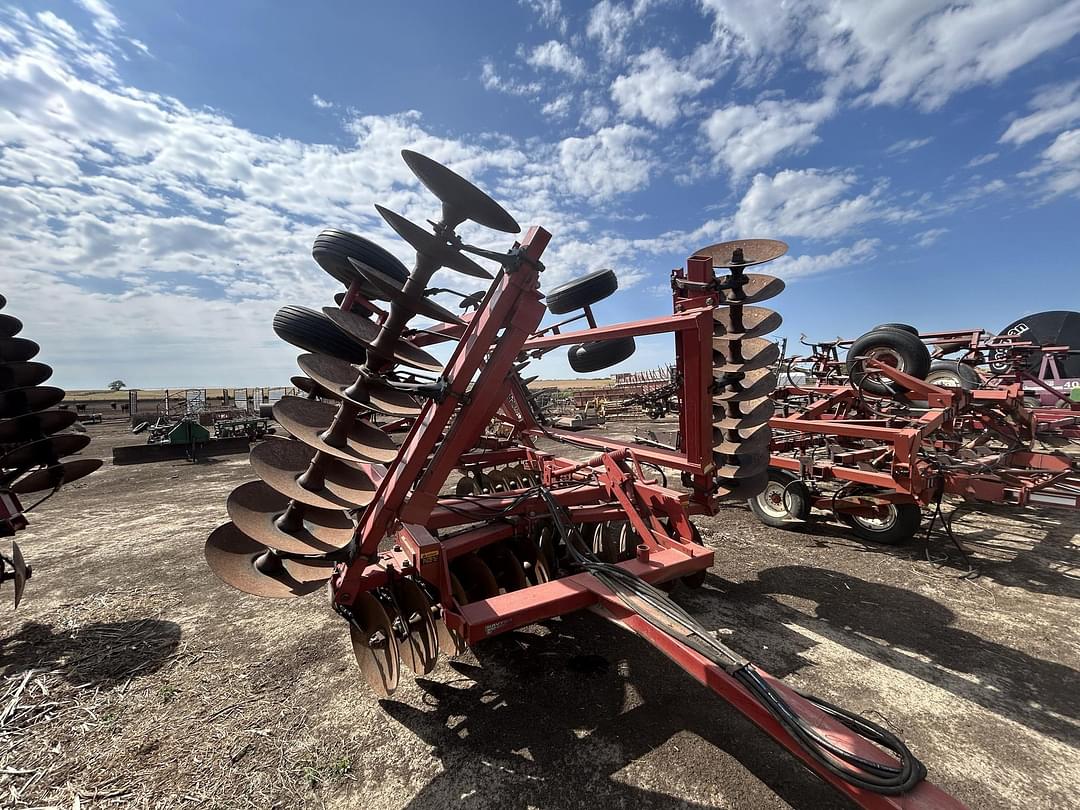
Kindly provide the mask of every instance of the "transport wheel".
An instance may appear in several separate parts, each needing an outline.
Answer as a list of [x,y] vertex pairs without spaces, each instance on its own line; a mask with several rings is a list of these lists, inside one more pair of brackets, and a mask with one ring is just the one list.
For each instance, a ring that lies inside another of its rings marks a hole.
[[876,331],[884,329],[894,329],[902,331],[905,331],[917,336],[919,335],[918,329],[910,325],[902,323],[886,323],[875,326],[871,331]]
[[768,482],[764,491],[747,501],[750,509],[761,522],[768,526],[776,528],[793,528],[794,525],[803,524],[810,518],[809,493],[805,484],[794,474],[786,470],[771,468],[768,471]]
[[273,321],[273,329],[280,338],[293,345],[304,350],[320,354],[326,354],[351,363],[363,364],[366,358],[366,352],[362,344],[350,338],[339,329],[323,314],[304,307],[290,305],[281,308],[275,315]]
[[856,535],[865,541],[886,545],[898,545],[909,541],[919,529],[921,522],[921,511],[917,504],[910,503],[889,504],[886,514],[880,518],[868,517],[846,514],[840,514],[841,519],[851,527]]
[[631,336],[624,337],[575,345],[568,350],[568,357],[570,365],[575,372],[586,373],[597,371],[610,367],[627,359],[634,354],[636,347],[635,339]]
[[[318,234],[313,243],[312,256],[324,271],[346,286],[350,286],[356,280],[363,280],[361,275],[348,261],[352,258],[402,283],[408,279],[408,271],[403,263],[388,251],[370,240],[353,233],[329,227]],[[366,297],[378,297],[377,291],[364,281],[364,291],[371,294]]]
[[929,383],[940,386],[972,390],[981,386],[981,380],[977,372],[973,367],[958,361],[938,360],[931,364],[930,372],[926,375],[925,380]]
[[618,284],[614,270],[603,269],[558,286],[546,295],[547,310],[553,314],[565,314],[591,305],[609,296],[617,290]]
[[864,358],[878,360],[916,378],[923,379],[929,371],[931,363],[929,351],[917,336],[905,331],[894,329],[882,329],[867,333],[854,341],[848,352],[848,373],[853,385],[873,394],[889,396],[902,390],[895,382],[873,372],[865,370]]

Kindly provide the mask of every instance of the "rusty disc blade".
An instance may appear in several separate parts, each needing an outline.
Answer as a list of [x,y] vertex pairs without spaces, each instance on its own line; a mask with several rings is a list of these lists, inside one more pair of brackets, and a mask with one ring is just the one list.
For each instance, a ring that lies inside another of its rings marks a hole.
[[11,491],[20,495],[58,488],[65,484],[73,482],[92,473],[101,467],[104,462],[100,459],[76,459],[71,461],[61,462],[39,470],[35,470],[17,481],[11,487]]
[[[731,306],[742,304],[755,304],[772,298],[780,294],[785,288],[784,282],[780,279],[772,276],[751,273],[743,275],[741,280],[729,275],[718,279],[719,291],[721,303]],[[723,287],[733,281],[740,282],[732,287]]]
[[51,386],[33,386],[31,387],[14,388],[0,393],[0,418],[9,418],[32,412],[45,410],[59,403],[64,399],[65,390]]
[[361,592],[351,607],[350,635],[355,659],[362,674],[369,685],[379,697],[388,697],[397,689],[400,673],[400,660],[392,623],[389,614],[377,598],[369,592]]
[[282,522],[283,516],[287,522],[291,518],[285,514],[292,504],[289,498],[276,491],[263,481],[253,481],[241,485],[232,491],[227,500],[228,516],[240,531],[266,547],[290,554],[320,554],[339,550],[350,543],[355,526],[347,513],[339,509],[323,509],[302,505],[293,506],[292,526]]
[[332,393],[326,390],[310,379],[306,377],[297,375],[290,378],[290,381],[295,388],[310,396],[316,396],[326,398],[333,398]]
[[736,240],[711,245],[695,251],[694,257],[707,257],[712,259],[714,268],[744,267],[770,261],[784,255],[789,247],[781,241],[768,239],[746,239]]
[[440,322],[459,324],[464,323],[461,318],[424,295],[417,298],[405,294],[402,282],[389,276],[354,259],[349,259],[352,264],[379,293],[381,298],[399,306],[409,312],[427,317]]
[[63,457],[80,451],[90,443],[89,435],[72,433],[58,435],[30,442],[8,452],[0,458],[0,469],[30,468],[38,465],[52,463]]
[[2,420],[0,420],[0,444],[12,444],[35,440],[68,428],[78,419],[75,410],[54,410],[33,413]]
[[714,373],[743,373],[772,366],[779,359],[780,351],[778,344],[763,338],[751,338],[738,341],[714,341],[713,366]]
[[[440,651],[449,656],[454,656],[464,652],[467,646],[462,636],[448,626],[445,620],[445,607],[436,622]],[[467,604],[468,598],[459,580],[451,572],[450,581],[452,599],[459,605]]]
[[458,480],[455,485],[455,494],[459,496],[480,495],[480,488],[475,478],[468,474],[464,474]]
[[422,588],[410,579],[397,579],[391,585],[395,604],[399,612],[397,616],[405,636],[398,639],[398,650],[400,659],[411,670],[418,675],[428,674],[435,667],[439,650],[439,639],[433,612],[433,606]]
[[348,429],[344,446],[328,445],[323,436],[331,426],[339,409],[328,403],[296,397],[284,397],[273,406],[274,419],[294,437],[317,450],[346,461],[386,463],[396,457],[398,449],[391,438],[383,431],[363,421],[353,420]]
[[757,476],[768,469],[770,458],[769,449],[765,448],[757,451],[727,455],[714,454],[714,463],[718,466],[713,473],[717,478],[735,480]]
[[720,430],[743,430],[767,423],[775,411],[775,404],[771,399],[763,398],[756,401],[737,402],[732,400],[718,405],[714,404],[713,427]]
[[[380,356],[385,356],[380,350],[375,349],[374,345],[382,329],[379,324],[349,312],[332,307],[324,307],[322,311],[337,327],[350,337],[364,345],[367,351]],[[441,372],[444,366],[439,360],[422,349],[399,336],[386,351],[392,356],[388,358],[422,370]]]
[[298,357],[297,362],[302,370],[335,398],[345,399],[363,408],[392,416],[413,416],[420,413],[421,407],[417,400],[404,392],[396,390],[377,378],[360,378],[359,371],[348,363],[325,355],[307,354]]
[[438,237],[393,211],[376,204],[376,209],[388,224],[421,255],[448,269],[454,270],[469,276],[487,279],[494,278],[489,272]]
[[492,572],[479,556],[471,552],[455,558],[451,563],[450,567],[453,573],[458,579],[465,592],[468,602],[472,602],[493,597],[499,594],[499,586]]
[[546,561],[532,537],[525,535],[518,535],[507,542],[512,544],[524,569],[526,577],[531,585],[541,584],[551,579],[550,572]]
[[26,564],[19,545],[14,541],[12,541],[12,552],[11,559],[13,571],[14,589],[14,606],[17,610],[25,589],[25,585],[30,576],[30,572],[29,568]]
[[443,221],[452,228],[466,219],[495,230],[515,234],[520,231],[520,226],[501,205],[473,184],[441,164],[415,151],[403,149],[401,154],[406,163],[417,177],[443,204]]
[[769,394],[775,389],[777,382],[777,376],[768,369],[759,369],[738,377],[719,377],[715,379],[716,390],[713,395],[714,400],[727,401],[731,400],[742,401],[753,399],[758,399]]
[[18,319],[12,316],[4,314],[0,314],[0,338],[12,338],[20,332],[23,326],[22,322]]
[[333,564],[323,560],[301,560],[281,559],[273,555],[267,548],[248,537],[232,523],[225,523],[213,532],[206,541],[204,552],[206,562],[217,577],[227,584],[247,594],[270,598],[289,598],[307,595],[321,588],[329,579],[333,572]]
[[767,469],[754,476],[746,477],[738,480],[728,479],[719,479],[716,496],[722,499],[745,500],[756,496],[765,491],[769,481]]
[[714,327],[713,347],[717,347],[717,341],[736,340],[762,336],[777,329],[782,323],[782,317],[776,311],[762,307],[750,306],[735,307],[719,306],[713,309]]
[[34,386],[43,383],[52,375],[52,368],[40,362],[5,362],[0,364],[0,391],[5,391],[14,388]]
[[40,348],[38,344],[28,339],[13,337],[0,339],[0,362],[8,363],[13,362],[28,361],[38,354]]
[[498,586],[502,591],[507,592],[519,590],[529,585],[522,563],[510,549],[504,543],[496,543],[479,550],[479,554],[492,573]]
[[748,431],[726,431],[714,430],[714,440],[713,452],[721,454],[746,454],[768,449],[771,441],[771,429],[765,424]]
[[357,509],[368,505],[374,497],[375,487],[367,473],[341,460],[324,456],[319,460],[319,471],[323,478],[322,485],[316,489],[304,488],[298,479],[307,472],[317,453],[315,449],[299,441],[281,438],[271,438],[257,444],[252,448],[249,459],[256,474],[269,486],[286,497],[314,507],[325,509]]

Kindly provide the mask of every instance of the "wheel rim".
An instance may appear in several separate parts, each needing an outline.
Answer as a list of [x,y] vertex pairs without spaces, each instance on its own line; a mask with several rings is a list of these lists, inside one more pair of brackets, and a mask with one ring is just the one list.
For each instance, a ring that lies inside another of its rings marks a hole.
[[882,532],[890,530],[896,523],[897,519],[897,510],[895,504],[888,504],[885,516],[879,517],[853,516],[854,521],[859,525],[869,531],[876,532]]
[[786,485],[776,481],[769,481],[765,489],[757,498],[758,504],[762,511],[772,517],[779,518],[790,518],[790,513],[785,504],[786,498]]

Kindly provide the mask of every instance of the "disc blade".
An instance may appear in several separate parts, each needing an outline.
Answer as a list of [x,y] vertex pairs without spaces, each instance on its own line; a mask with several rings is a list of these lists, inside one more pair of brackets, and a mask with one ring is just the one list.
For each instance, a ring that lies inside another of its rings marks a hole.
[[767,469],[757,475],[736,480],[730,479],[718,479],[718,487],[716,491],[716,496],[721,499],[744,500],[754,497],[764,491],[768,484],[768,473]]
[[766,424],[749,431],[714,431],[714,453],[729,455],[755,453],[764,450],[768,450],[771,440],[771,428]]
[[550,580],[551,578],[547,563],[535,542],[529,535],[518,535],[510,541],[513,545],[525,571],[526,576],[530,584],[541,584]]
[[395,212],[376,204],[376,209],[389,225],[420,254],[446,268],[474,277],[489,279],[494,278],[488,271],[444,242],[443,240]]
[[755,477],[768,470],[770,459],[768,448],[751,452],[726,455],[714,454],[714,461],[717,467],[714,473],[716,477],[723,479],[736,480]]
[[743,373],[772,366],[779,359],[780,351],[778,344],[763,338],[751,338],[738,341],[714,341],[713,364],[714,373]]
[[499,591],[498,583],[488,566],[474,553],[468,553],[454,559],[450,564],[450,568],[461,584],[470,603],[498,595]]
[[749,372],[740,378],[734,377],[723,377],[715,379],[717,389],[713,395],[714,400],[726,401],[728,400],[741,401],[760,398],[770,393],[775,389],[777,382],[777,376],[768,369],[762,369]]
[[719,306],[713,309],[714,327],[714,347],[717,347],[717,341],[742,339],[762,336],[777,329],[782,323],[782,317],[776,311],[762,307],[750,306],[735,307]]
[[398,649],[400,659],[417,675],[427,674],[435,667],[439,649],[438,633],[434,617],[432,605],[423,589],[411,579],[397,579],[390,585],[398,611],[398,618],[405,633],[403,638],[399,638]]
[[297,363],[306,374],[335,398],[345,399],[363,408],[392,416],[410,416],[419,414],[422,408],[414,398],[383,383],[377,378],[359,378],[359,371],[349,364],[326,355],[306,354],[297,358]]
[[[737,278],[733,276],[725,276],[717,279],[717,283],[719,287],[720,303],[731,305],[746,304],[755,304],[772,298],[780,294],[785,288],[784,282],[780,279],[772,276],[750,273]],[[734,282],[735,286],[727,287],[727,285]]]
[[0,363],[27,361],[37,355],[40,349],[39,345],[33,341],[27,339],[15,337],[0,339]]
[[789,247],[781,241],[768,239],[746,239],[729,241],[708,246],[695,251],[694,257],[707,257],[713,260],[713,268],[736,267],[744,267],[770,261],[784,255]]
[[5,391],[14,388],[33,386],[43,383],[52,375],[52,368],[40,362],[1,362],[0,367],[0,389]]
[[767,397],[756,401],[737,402],[733,400],[714,406],[714,428],[722,430],[743,430],[767,423],[775,411],[775,403]]
[[351,610],[350,633],[355,659],[362,674],[369,685],[378,696],[387,697],[397,689],[400,673],[400,662],[397,645],[389,615],[375,596],[368,592],[362,592],[353,603]]
[[19,495],[23,495],[46,490],[50,490],[75,481],[92,473],[101,467],[104,462],[100,459],[77,459],[63,462],[30,473],[12,484],[11,491]]
[[20,332],[23,326],[22,322],[18,319],[12,316],[4,314],[0,314],[0,338],[11,338]]
[[333,572],[333,564],[323,560],[283,560],[270,556],[271,565],[265,566],[266,573],[255,566],[256,562],[270,553],[267,548],[248,537],[231,523],[226,523],[214,530],[207,540],[204,549],[206,562],[217,577],[227,584],[247,594],[270,598],[289,598],[307,595],[321,588],[329,579]]
[[293,376],[289,380],[295,388],[310,396],[316,396],[326,398],[333,398],[333,394],[307,377],[301,376]]
[[324,456],[318,465],[323,479],[323,485],[316,489],[307,489],[297,479],[307,472],[317,453],[315,449],[299,441],[272,437],[253,446],[249,459],[256,474],[270,487],[284,496],[314,507],[326,509],[353,509],[367,506],[374,498],[375,486],[365,472],[341,460]]
[[85,434],[73,434],[62,434],[30,442],[8,452],[0,458],[0,469],[28,468],[39,465],[52,463],[64,457],[80,451],[90,443],[90,437]]
[[34,386],[30,387],[13,388],[0,393],[0,418],[9,418],[32,412],[45,410],[59,403],[64,399],[65,393],[63,389],[50,386]]
[[462,324],[462,319],[425,295],[415,297],[405,294],[402,283],[353,259],[349,260],[370,285],[377,289],[380,298],[389,301],[410,313],[424,316],[440,322]]
[[345,512],[338,509],[322,509],[303,505],[292,510],[300,516],[293,527],[282,528],[281,521],[291,503],[289,498],[276,491],[263,481],[253,481],[241,485],[232,491],[227,500],[227,510],[234,525],[248,537],[269,548],[292,554],[320,554],[339,550],[350,542],[355,528],[353,522]]
[[382,329],[380,325],[352,313],[332,307],[324,307],[323,312],[338,328],[351,338],[364,345],[367,351],[382,356],[391,355],[387,358],[424,370],[439,372],[443,370],[444,364],[428,353],[399,336],[385,352],[380,352],[373,347]]
[[510,549],[503,543],[497,543],[481,549],[478,553],[493,575],[500,590],[507,592],[515,591],[528,587],[528,581],[522,563]]
[[428,157],[414,151],[403,149],[401,154],[406,163],[417,177],[443,204],[443,220],[453,228],[466,218],[491,229],[513,234],[520,232],[520,226],[502,207],[483,191],[451,170]]
[[[442,613],[436,621],[436,625],[440,650],[448,656],[454,656],[464,652],[467,647],[463,638],[445,623],[445,607]],[[453,601],[460,605],[467,604],[468,598],[459,580],[451,572],[450,581]]]
[[25,588],[26,581],[30,578],[30,572],[29,568],[26,564],[18,544],[12,541],[12,554],[11,559],[13,567],[14,591],[14,606],[17,610]]
[[332,446],[324,441],[324,435],[334,421],[339,409],[328,403],[296,397],[284,397],[273,406],[274,419],[291,435],[317,450],[347,461],[386,463],[396,458],[398,448],[386,433],[371,425],[356,419],[351,423],[343,446]]

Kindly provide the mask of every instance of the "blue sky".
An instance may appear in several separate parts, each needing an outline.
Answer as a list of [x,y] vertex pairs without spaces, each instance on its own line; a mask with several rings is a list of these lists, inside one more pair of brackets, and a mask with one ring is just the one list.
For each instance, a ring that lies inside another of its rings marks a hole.
[[[925,329],[1000,327],[1031,311],[1080,308],[1080,0],[788,0],[646,0],[365,3],[159,3],[76,0],[0,7],[0,288],[64,386],[99,387],[119,376],[135,387],[281,385],[295,370],[295,351],[272,335],[271,316],[282,304],[324,305],[336,286],[310,259],[311,240],[322,226],[345,227],[376,239],[408,261],[410,251],[378,220],[376,201],[423,222],[438,208],[396,155],[413,147],[451,166],[491,191],[522,223],[543,225],[555,235],[546,257],[545,288],[606,265],[618,271],[622,289],[596,309],[604,322],[668,313],[667,274],[696,249],[727,238],[770,237],[788,241],[790,254],[769,266],[789,287],[773,304],[786,318],[781,335],[855,336],[881,321],[907,321]],[[646,368],[670,359],[670,339],[650,337],[622,369]],[[570,376],[561,350],[535,364],[538,374]],[[505,247],[505,237],[475,228],[465,234],[476,243]],[[436,284],[471,288],[467,279],[440,276]]]

